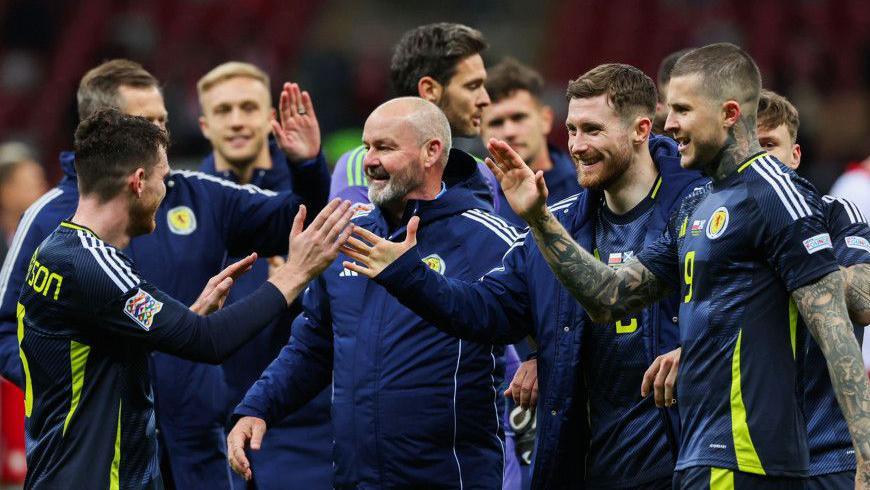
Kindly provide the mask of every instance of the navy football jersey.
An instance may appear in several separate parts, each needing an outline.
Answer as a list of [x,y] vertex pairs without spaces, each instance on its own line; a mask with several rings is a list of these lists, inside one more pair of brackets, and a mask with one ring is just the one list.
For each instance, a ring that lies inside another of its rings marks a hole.
[[[814,476],[853,470],[856,466],[855,451],[847,425],[833,391],[825,358],[818,346],[807,330],[806,335],[807,349],[804,376],[805,408],[810,456],[810,476]],[[854,204],[844,199],[824,195],[825,216],[838,264],[844,267],[870,262],[870,229],[864,216]],[[855,325],[855,333],[860,345],[863,338],[863,326]]]
[[[587,463],[587,480],[593,487],[633,488],[640,484],[672,475],[675,462],[672,455],[664,415],[655,405],[652,397],[641,397],[640,391],[643,375],[654,357],[654,333],[651,325],[652,307],[648,307],[630,317],[606,324],[596,324],[584,329],[583,354],[585,361],[584,373],[589,402],[590,446]],[[609,210],[603,200],[598,209],[595,225],[594,254],[611,267],[617,270],[643,249],[647,228],[654,210],[654,199],[651,194],[624,215],[616,215]],[[621,475],[622,479],[616,480],[613,475]]]
[[189,334],[178,327],[182,315],[194,315],[187,308],[141,280],[131,261],[114,247],[102,241],[89,229],[64,221],[36,250],[31,259],[18,303],[18,336],[25,377],[25,405],[28,473],[25,487],[68,488],[146,488],[159,479],[152,392],[149,377],[147,354],[154,347],[171,352],[180,352]]
[[678,289],[682,298],[679,316],[680,336],[683,350],[677,386],[682,431],[677,470],[698,466],[711,466],[751,473],[778,476],[805,476],[808,471],[808,453],[799,374],[804,356],[798,356],[798,312],[790,293],[837,270],[829,234],[826,229],[821,199],[812,186],[767,153],[760,153],[741,164],[738,172],[689,196],[673,224],[659,241],[639,254],[640,261],[661,280]]

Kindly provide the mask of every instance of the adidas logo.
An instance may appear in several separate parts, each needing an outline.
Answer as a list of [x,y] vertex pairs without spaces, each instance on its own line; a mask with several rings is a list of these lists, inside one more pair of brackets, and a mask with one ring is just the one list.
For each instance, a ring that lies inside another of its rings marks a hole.
[[340,272],[339,277],[351,277],[360,275],[356,272],[345,268]]

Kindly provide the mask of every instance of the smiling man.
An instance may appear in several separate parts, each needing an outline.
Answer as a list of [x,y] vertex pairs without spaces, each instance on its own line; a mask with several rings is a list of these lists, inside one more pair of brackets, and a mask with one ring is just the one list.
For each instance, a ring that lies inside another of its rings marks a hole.
[[[294,169],[318,166],[324,157],[320,152],[320,131],[310,96],[295,84],[285,83],[280,97],[281,119],[279,123],[272,105],[269,76],[258,67],[248,63],[232,61],[217,66],[203,76],[197,85],[202,112],[199,124],[214,151],[201,163],[200,171],[243,185],[251,184],[269,191],[297,191],[300,185],[313,185],[310,180],[299,179]],[[261,451],[252,454],[256,484],[262,490],[291,486],[313,490],[332,488],[332,429],[330,419],[331,390],[325,389],[302,409],[273,425]],[[228,388],[228,411],[232,410],[286,343],[290,335],[290,323],[302,309],[298,302],[221,365]],[[229,303],[245,297],[268,279],[269,263],[265,258],[257,261],[250,272],[238,280],[228,298]],[[319,184],[324,190],[328,185],[328,175],[323,172]],[[291,477],[285,472],[288,467],[296,468]],[[276,139],[269,138],[274,131]]]
[[[481,32],[461,24],[447,23],[436,23],[420,26],[406,32],[395,47],[390,67],[393,90],[400,96],[416,96],[432,102],[443,111],[449,122],[453,137],[475,137],[480,134],[483,109],[491,103],[485,85],[487,74],[481,54],[488,46]],[[363,163],[366,150],[361,146],[343,154],[337,161],[332,178],[330,197],[340,196],[355,202],[368,203],[367,188],[368,182]],[[478,169],[486,179],[493,197],[498,186],[492,174],[483,163],[479,162]]]

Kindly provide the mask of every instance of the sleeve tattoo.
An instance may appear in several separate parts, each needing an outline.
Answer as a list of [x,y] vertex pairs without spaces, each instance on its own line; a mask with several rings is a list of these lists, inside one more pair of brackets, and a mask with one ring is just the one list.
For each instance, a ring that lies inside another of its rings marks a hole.
[[[826,276],[813,284],[802,287],[793,292],[793,297],[809,329],[825,356],[835,394],[853,439],[859,463],[870,461],[870,383],[864,369],[861,351],[854,334],[848,315],[845,299],[843,273],[838,271]],[[859,481],[870,483],[870,472],[859,465]]]
[[850,267],[843,269],[846,282],[846,301],[849,312],[853,321],[859,325],[866,325],[870,324],[870,264],[857,264]]
[[584,308],[593,321],[601,323],[618,320],[663,297],[671,290],[640,262],[635,259],[616,271],[601,262],[577,244],[548,209],[543,216],[532,223],[531,231],[545,259],[560,282]]

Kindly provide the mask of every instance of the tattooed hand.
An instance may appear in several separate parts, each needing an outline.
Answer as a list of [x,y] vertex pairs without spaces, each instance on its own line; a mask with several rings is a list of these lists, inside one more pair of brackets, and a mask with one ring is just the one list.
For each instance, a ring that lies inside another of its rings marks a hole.
[[611,322],[624,317],[667,295],[671,290],[666,284],[658,280],[655,275],[636,259],[628,262],[617,271],[602,263],[576,243],[567,231],[548,209],[543,215],[529,222],[532,233],[542,254],[559,281],[584,308],[592,320],[600,323]]
[[865,372],[861,351],[849,320],[845,299],[843,273],[837,270],[814,283],[795,290],[792,295],[809,329],[825,356],[834,391],[850,431],[855,448],[858,467],[856,474],[856,488],[870,489],[870,383]]

